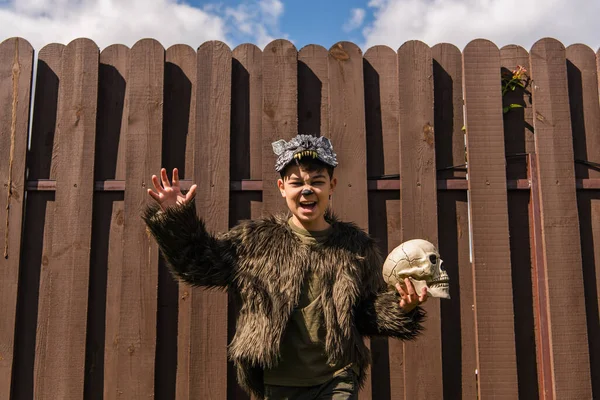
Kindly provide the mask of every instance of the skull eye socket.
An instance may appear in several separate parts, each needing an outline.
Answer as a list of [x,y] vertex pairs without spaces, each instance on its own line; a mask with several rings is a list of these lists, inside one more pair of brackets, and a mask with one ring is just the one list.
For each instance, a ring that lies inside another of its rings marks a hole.
[[436,263],[437,265],[437,256],[435,254],[431,254],[429,257],[430,262],[435,265]]

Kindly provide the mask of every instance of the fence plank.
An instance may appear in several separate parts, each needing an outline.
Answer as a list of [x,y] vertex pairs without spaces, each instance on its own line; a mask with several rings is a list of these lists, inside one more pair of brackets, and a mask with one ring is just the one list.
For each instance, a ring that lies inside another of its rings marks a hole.
[[[437,246],[438,239],[437,224],[437,194],[435,156],[433,92],[433,70],[431,50],[425,43],[417,41],[409,41],[401,46],[398,51],[399,109],[400,137],[401,211],[401,242],[417,238],[430,241]],[[404,362],[405,392],[407,398],[443,398],[440,317],[440,299],[431,298],[423,307],[427,312],[428,316],[425,330],[418,341],[404,343]]]
[[298,54],[298,131],[301,133],[329,137],[329,91],[328,68],[328,51],[324,47],[316,45],[309,45],[302,48]]
[[338,183],[331,203],[336,213],[342,219],[353,220],[360,228],[368,229],[368,214],[366,164],[366,147],[364,105],[364,89],[362,52],[358,46],[349,42],[340,42],[330,48],[328,57],[330,90],[330,138],[336,152],[340,168],[336,172]]
[[[361,49],[351,42],[340,42],[329,48],[328,63],[330,114],[330,137],[336,153],[339,166],[336,170],[337,184],[330,203],[333,210],[342,220],[352,221],[364,230],[368,230],[369,225],[366,156],[363,59]],[[363,389],[360,393],[360,399],[370,399],[372,392],[370,371]]]
[[59,90],[56,141],[60,144],[56,148],[56,202],[51,233],[52,237],[50,251],[43,257],[40,284],[40,302],[38,316],[38,332],[36,348],[34,398],[59,398],[70,399],[81,398],[83,394],[89,269],[92,218],[94,145],[95,141],[99,51],[96,45],[88,39],[79,39],[70,43],[64,50],[61,74],[63,78]]
[[[262,51],[256,46],[252,44],[243,44],[233,49],[232,81],[231,130],[232,134],[230,159],[231,171],[231,180],[240,180],[245,179],[262,180],[262,84],[263,80],[262,69]],[[260,217],[262,210],[262,193],[258,191],[236,191],[230,193],[230,213],[229,217],[230,227],[236,224],[243,219],[252,219]],[[245,399],[250,398],[237,383],[235,367],[230,361],[228,373],[228,398]],[[229,313],[228,341],[231,341],[235,333],[235,326],[238,309],[235,302],[230,302],[228,309]]]
[[[475,372],[476,368],[475,324],[472,306],[474,304],[473,273],[470,260],[467,192],[440,190],[438,186],[438,220],[439,250],[450,279],[450,287],[451,301],[441,301],[443,390],[445,399],[462,398],[476,398]],[[465,178],[465,139],[462,127],[464,123],[462,81],[462,55],[459,49],[451,44],[443,43],[432,47],[434,90],[434,115],[436,166],[438,178]]]
[[[538,398],[541,374],[537,373],[538,365],[543,365],[537,361],[536,346],[535,340],[536,336],[535,323],[536,313],[534,309],[535,295],[532,272],[532,254],[531,249],[533,226],[529,210],[530,193],[508,191],[508,205],[513,294],[513,303],[520,305],[514,308],[515,318],[515,342],[518,382],[531,382],[527,385],[519,385],[519,398]],[[533,126],[531,100],[528,94],[530,88],[524,89],[516,86],[515,90],[508,90],[503,97],[503,108],[513,104],[518,104],[524,108],[512,108],[504,114],[504,136],[506,163],[507,180],[528,178],[527,154],[535,153],[532,127]],[[530,68],[528,51],[519,46],[512,45],[503,47],[500,51],[501,61],[501,73],[513,77],[513,71],[520,66],[524,67],[528,76]]]
[[[517,397],[517,381],[514,336],[514,317],[512,303],[507,304],[507,293],[512,294],[512,290],[506,185],[505,156],[500,83],[500,56],[498,48],[490,41],[476,40],[467,45],[463,53],[464,79],[463,83],[466,109],[467,147],[474,275],[476,330],[477,339],[479,396],[512,399]],[[504,307],[497,306],[504,303]]]
[[[125,46],[119,45],[107,47],[100,53],[99,107],[97,141],[96,174],[106,179],[126,179],[125,170],[126,136],[129,112],[126,97],[126,90],[128,79],[130,49]],[[108,248],[105,255],[99,252],[99,257],[106,256],[106,283],[103,380],[102,385],[103,389],[98,390],[95,384],[90,383],[89,394],[103,393],[106,398],[114,397],[118,378],[118,348],[117,343],[120,319],[121,288],[123,269],[123,235],[124,215],[122,196],[116,197],[99,197],[98,201],[110,222],[109,228]],[[98,260],[97,269],[101,269],[102,261]],[[99,221],[105,222],[104,218],[98,217]]]
[[[107,342],[107,337],[113,339],[118,316],[113,313],[107,314],[107,309],[112,310],[112,302],[118,299],[120,281],[115,281],[114,276],[120,277],[122,251],[123,197],[122,193],[95,193],[92,226],[92,241],[90,265],[90,281],[88,315],[88,331],[86,347],[86,375],[84,385],[84,398],[89,399],[102,399],[105,380],[112,382],[116,379],[114,365],[110,363],[114,359],[111,344]],[[94,171],[94,180],[117,179],[124,179],[124,128],[127,114],[124,109],[126,80],[129,57],[129,49],[122,45],[113,45],[104,49],[100,54],[96,143],[96,153]]]
[[280,139],[289,140],[298,134],[298,118],[297,79],[298,71],[297,60],[298,54],[294,45],[286,40],[277,40],[268,44],[263,51],[263,86],[262,139],[263,149],[262,158],[263,162],[262,177],[264,183],[263,192],[263,213],[268,214],[287,210],[286,206],[276,185],[279,175],[274,169],[276,157],[273,152],[271,143]]
[[[197,196],[197,209],[199,216],[205,220],[207,229],[214,232],[222,232],[228,230],[229,198],[229,171],[231,96],[231,74],[232,52],[224,43],[214,41],[203,44],[198,50],[197,67],[197,103],[196,144],[194,150],[194,179],[200,187]],[[225,398],[227,394],[227,294],[200,288],[191,293],[191,316],[192,324],[190,328],[190,379],[190,398],[194,399],[199,398],[208,393],[215,398]]]
[[[591,375],[593,397],[600,397],[600,191],[578,191],[578,208],[580,215],[580,228],[582,245],[583,273],[586,303]],[[595,74],[586,67],[583,74],[585,78],[584,89],[586,106],[592,115],[586,114],[585,137],[586,153],[580,152],[576,143],[581,137],[582,132],[574,128],[575,159],[581,159],[586,155],[586,160],[600,164],[600,129],[598,125],[598,104],[593,102],[598,99],[597,91],[599,82],[598,76],[600,72],[600,51],[596,56],[596,70]],[[600,168],[594,168],[588,167],[587,172],[589,178],[596,179],[600,178]],[[570,54],[570,47],[567,51],[567,57],[576,66],[580,63]],[[576,176],[579,177],[579,172],[576,168]],[[593,84],[594,80],[598,81],[597,85]],[[592,120],[588,125],[588,118]]]
[[[36,341],[40,272],[43,254],[49,251],[48,228],[53,220],[54,193],[35,193],[31,192],[27,195],[23,242],[22,247],[28,249],[22,256],[18,293],[18,305],[14,354],[12,392],[13,398],[33,398],[35,346]],[[62,55],[65,45],[49,44],[40,50],[38,56],[35,101],[32,129],[31,143],[27,159],[27,166],[30,178],[51,178],[52,154],[56,123],[57,102]]]
[[119,315],[117,334],[112,343],[116,352],[116,385],[105,386],[105,398],[138,398],[154,396],[154,376],[156,341],[157,290],[158,276],[158,249],[155,243],[148,238],[143,222],[139,217],[142,209],[148,201],[146,190],[151,186],[150,176],[159,172],[161,160],[164,65],[165,50],[156,40],[145,39],[136,43],[130,51],[130,67],[128,76],[126,100],[128,111],[128,123],[126,135],[126,186],[124,196],[124,211],[122,271],[119,303],[115,303],[112,312]]
[[[551,294],[559,291],[578,292],[582,286],[582,271],[578,269],[565,269],[564,265],[582,265],[577,208],[572,206],[576,201],[573,159],[573,146],[570,122],[566,64],[564,46],[557,41],[548,39],[536,42],[530,52],[532,75],[535,83],[533,94],[535,144],[538,161],[538,167],[544,264],[546,271],[547,292]],[[562,302],[548,301],[548,308],[551,360],[553,375],[553,394],[558,398],[578,397],[583,398],[591,397],[589,355],[586,343],[587,335],[585,312],[585,299],[581,296],[573,296]]]
[[0,260],[0,319],[3,321],[0,328],[0,398],[9,398],[10,394],[16,321],[16,315],[19,275],[21,232],[25,187],[25,160],[27,148],[28,127],[33,63],[33,49],[28,42],[20,38],[11,38],[0,43],[0,181],[4,184],[0,196],[0,233],[3,243],[3,256]]
[[[193,378],[190,377],[190,327],[193,322],[190,320],[191,310],[188,294],[191,288],[183,283],[178,284],[170,273],[162,256],[159,262],[159,278],[157,328],[157,346],[155,384],[155,397],[160,398],[189,398],[189,388]],[[166,50],[165,77],[162,156],[163,166],[171,177],[173,168],[178,168],[180,180],[193,175],[193,158],[196,116],[196,66],[197,52],[188,45],[173,45]]]
[[[399,133],[398,111],[399,103],[397,53],[388,46],[376,46],[367,50],[364,56],[365,114],[367,146],[367,176],[370,178],[399,173]],[[387,254],[401,243],[400,236],[400,191],[371,191],[368,196],[369,212],[369,232],[379,240],[381,254]],[[373,363],[371,370],[372,388],[372,397],[376,399],[392,398],[391,394],[404,393],[404,383],[402,371],[403,348],[400,342],[394,346],[393,358],[388,357],[390,344],[387,338],[372,337],[370,341]],[[393,377],[389,370],[394,371]]]

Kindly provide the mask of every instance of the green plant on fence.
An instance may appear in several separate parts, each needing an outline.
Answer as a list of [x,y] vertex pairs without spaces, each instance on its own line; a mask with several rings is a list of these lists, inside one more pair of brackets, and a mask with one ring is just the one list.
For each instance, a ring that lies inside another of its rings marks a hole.
[[[502,96],[504,97],[508,91],[515,91],[519,87],[523,88],[524,93],[531,97],[531,92],[527,89],[531,82],[531,78],[528,76],[526,68],[518,64],[517,68],[512,71],[505,70],[501,74],[501,78]],[[507,113],[512,109],[525,107],[520,104],[512,103],[507,106],[503,107],[503,114]],[[464,132],[466,129],[466,125],[461,128]],[[528,129],[533,130],[530,126]]]
[[[502,84],[502,97],[509,91],[515,91],[517,87],[521,87],[527,95],[531,94],[527,89],[531,81],[529,76],[527,74],[527,70],[522,66],[518,65],[516,69],[510,72],[508,71],[504,71],[501,78]],[[517,108],[523,108],[524,106],[520,104],[510,104],[502,109],[504,114],[505,114],[512,109]]]

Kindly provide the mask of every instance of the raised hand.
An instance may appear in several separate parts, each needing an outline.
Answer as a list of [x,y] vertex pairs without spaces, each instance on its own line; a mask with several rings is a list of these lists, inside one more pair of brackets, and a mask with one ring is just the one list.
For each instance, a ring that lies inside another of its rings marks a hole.
[[166,169],[162,168],[161,171],[161,175],[162,187],[157,176],[153,174],[152,181],[156,192],[151,189],[148,189],[148,193],[161,207],[164,210],[177,204],[184,204],[191,200],[194,196],[197,187],[194,183],[186,195],[182,194],[180,189],[178,171],[177,167],[173,169],[173,178],[172,183],[169,181],[166,173]]
[[400,283],[396,283],[396,287],[400,295],[401,299],[399,303],[400,306],[404,312],[408,312],[415,308],[418,305],[426,301],[427,299],[427,288],[423,287],[420,295],[416,293],[415,289],[413,284],[409,278],[405,278],[405,286],[401,285]]

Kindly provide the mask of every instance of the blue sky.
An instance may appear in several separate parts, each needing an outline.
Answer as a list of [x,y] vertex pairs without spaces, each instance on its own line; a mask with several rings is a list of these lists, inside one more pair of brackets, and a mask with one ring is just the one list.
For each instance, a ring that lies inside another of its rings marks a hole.
[[49,43],[56,42],[65,44],[78,37],[86,37],[95,41],[101,49],[117,42],[131,46],[140,39],[150,37],[158,40],[166,47],[180,43],[188,44],[194,48],[209,40],[222,40],[232,47],[245,42],[253,43],[262,48],[274,39],[286,38],[292,41],[298,49],[308,44],[319,44],[327,48],[341,40],[353,41],[365,51],[373,45],[387,45],[396,49],[409,40],[420,40],[431,46],[443,42],[452,43],[461,49],[472,40],[480,38],[490,39],[500,47],[507,44],[517,44],[529,49],[535,41],[545,37],[554,37],[565,44],[584,43],[596,51],[600,45],[596,19],[590,16],[600,15],[600,0],[441,0],[186,0],[0,0],[0,40],[15,36],[25,37],[37,50]]

